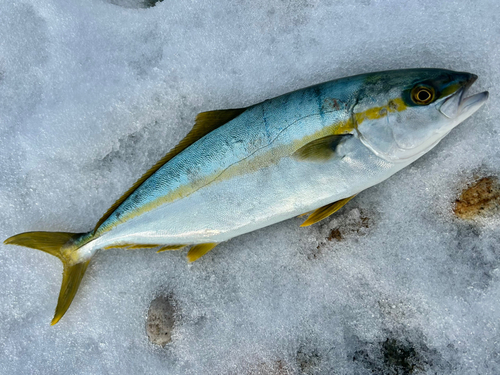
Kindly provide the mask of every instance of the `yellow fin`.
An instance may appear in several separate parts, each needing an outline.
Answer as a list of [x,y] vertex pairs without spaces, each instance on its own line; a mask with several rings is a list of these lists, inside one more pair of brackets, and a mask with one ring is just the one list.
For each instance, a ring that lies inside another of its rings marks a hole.
[[[195,141],[199,139],[205,135],[232,120],[248,109],[248,108],[241,108],[225,110],[218,110],[202,112],[198,114],[196,118],[194,127],[188,135],[194,136],[196,138]],[[194,130],[195,133],[191,134]]]
[[127,248],[134,245],[135,244],[122,244],[120,245],[112,245],[104,247],[103,250],[105,250],[117,248]]
[[161,246],[160,244],[134,244],[127,248],[127,250],[136,249],[149,248],[153,248]]
[[73,299],[76,294],[81,281],[88,266],[90,260],[84,260],[78,263],[74,264],[72,259],[66,257],[73,254],[72,247],[77,251],[77,247],[72,243],[77,239],[81,238],[84,234],[80,234],[61,232],[28,232],[13,236],[4,241],[5,244],[17,245],[37,249],[58,257],[62,262],[64,267],[62,284],[54,317],[51,323],[53,325],[59,321],[68,309]]
[[175,250],[179,250],[188,245],[166,245],[168,246],[164,246],[157,251],[157,253],[164,252],[162,251]]
[[169,152],[162,158],[151,168],[129,189],[113,204],[101,218],[96,225],[94,229],[94,233],[100,226],[140,185],[166,163],[178,154],[191,145],[212,131],[232,120],[244,112],[248,108],[237,108],[239,109],[220,110],[204,112],[197,115],[195,124],[189,133]]
[[348,137],[353,136],[350,134],[343,134],[339,135],[331,135],[320,138],[308,143],[293,153],[293,157],[300,160],[319,161],[323,161],[327,160],[333,156],[338,145],[344,140]]
[[[111,249],[116,248],[123,248],[127,250],[140,249],[153,248],[163,246],[160,244],[123,244],[119,245],[111,245],[103,248],[103,250]],[[156,252],[160,252],[168,250],[177,250],[182,248],[183,247],[188,246],[186,245],[168,245],[161,248]]]
[[8,244],[22,246],[32,248],[43,251],[59,258],[62,259],[61,247],[71,240],[82,235],[82,234],[69,233],[65,232],[25,232],[11,237],[5,240],[3,244]]
[[350,201],[350,200],[357,195],[353,195],[353,196],[346,198],[324,206],[319,208],[312,213],[301,225],[301,227],[309,226],[318,222],[324,219],[337,211]]
[[206,243],[202,244],[199,244],[192,247],[189,251],[187,255],[188,260],[189,262],[193,262],[200,258],[211,250],[219,244],[217,243]]
[[82,279],[90,261],[90,260],[70,266],[64,262],[63,279],[54,317],[50,325],[55,325],[63,316],[69,307],[76,294]]

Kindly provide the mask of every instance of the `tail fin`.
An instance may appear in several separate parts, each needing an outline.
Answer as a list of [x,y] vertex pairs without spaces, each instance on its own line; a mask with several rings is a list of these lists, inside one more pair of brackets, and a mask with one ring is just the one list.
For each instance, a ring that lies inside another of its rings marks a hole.
[[62,262],[64,267],[62,284],[54,317],[51,323],[53,325],[57,323],[67,311],[77,291],[84,274],[91,259],[85,259],[80,262],[69,257],[78,248],[74,242],[86,234],[80,234],[60,232],[26,232],[11,237],[4,241],[5,244],[9,244],[22,246],[37,249],[58,257]]

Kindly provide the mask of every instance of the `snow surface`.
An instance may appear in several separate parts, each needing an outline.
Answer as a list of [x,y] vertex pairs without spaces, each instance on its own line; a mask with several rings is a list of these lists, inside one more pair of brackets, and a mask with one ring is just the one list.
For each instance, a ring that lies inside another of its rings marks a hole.
[[[62,268],[58,259],[32,249],[0,246],[0,374],[383,374],[500,374],[500,235],[498,216],[469,222],[453,217],[453,203],[463,187],[477,176],[499,175],[500,2],[496,0],[415,1],[347,0],[162,1],[126,0],[61,0],[1,1],[0,5],[0,238],[31,230],[87,232],[126,189],[190,130],[197,112],[246,106],[296,89],[340,77],[379,70],[420,67],[439,67],[472,72],[480,76],[472,91],[490,90],[490,101],[423,158],[385,182],[360,194],[335,216],[313,227],[299,228],[302,219],[294,219],[230,240],[190,266],[181,252],[111,250],[97,254],[68,313],[55,327],[50,325],[59,292]],[[149,342],[145,321],[151,301],[161,295],[174,299],[176,315],[171,342],[162,348]]]

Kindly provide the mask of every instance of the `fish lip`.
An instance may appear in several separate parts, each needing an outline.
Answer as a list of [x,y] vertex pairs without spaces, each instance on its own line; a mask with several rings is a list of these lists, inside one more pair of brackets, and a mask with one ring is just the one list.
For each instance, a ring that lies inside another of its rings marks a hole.
[[466,96],[470,88],[478,78],[478,76],[474,74],[468,74],[469,78],[462,83],[462,87],[444,101],[439,108],[440,112],[445,116],[451,119],[455,118],[467,112],[471,112],[471,114],[481,107],[488,98],[490,94],[486,91],[470,96]]
[[474,111],[480,107],[486,102],[489,97],[489,93],[488,91],[484,91],[465,98],[464,97],[463,93],[460,101],[459,108],[459,114],[460,114],[474,110]]

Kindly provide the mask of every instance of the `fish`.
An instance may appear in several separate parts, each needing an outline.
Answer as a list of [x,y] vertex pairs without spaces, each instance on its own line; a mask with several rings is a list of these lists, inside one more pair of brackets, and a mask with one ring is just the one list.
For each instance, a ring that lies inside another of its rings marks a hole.
[[194,126],[185,138],[147,172],[108,210],[90,232],[78,233],[37,231],[18,234],[6,239],[3,243],[37,249],[58,257],[63,263],[62,283],[52,325],[56,324],[68,310],[93,255],[99,251],[114,248],[128,249],[155,248],[159,252],[189,248],[187,256],[189,262],[197,260],[221,243],[240,235],[304,214],[309,214],[301,226],[312,225],[332,215],[362,191],[385,180],[419,158],[437,145],[451,130],[478,110],[488,99],[488,91],[469,96],[467,92],[478,77],[474,74],[440,69],[406,69],[363,74],[322,83],[279,96],[248,107],[204,112],[197,115]]

